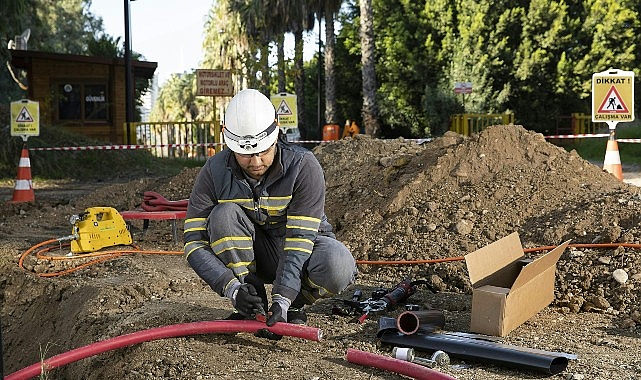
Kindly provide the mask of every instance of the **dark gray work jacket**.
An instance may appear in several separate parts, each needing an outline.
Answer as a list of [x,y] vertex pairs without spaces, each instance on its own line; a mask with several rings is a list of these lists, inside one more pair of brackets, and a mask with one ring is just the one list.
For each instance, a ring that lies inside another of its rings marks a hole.
[[285,235],[285,243],[280,259],[272,293],[294,300],[301,287],[301,272],[304,263],[312,253],[315,238],[318,233],[331,233],[332,229],[324,213],[325,183],[323,169],[313,154],[304,148],[278,140],[274,162],[260,185],[253,191],[237,163],[232,151],[225,149],[208,160],[197,176],[189,201],[185,223],[184,242],[184,253],[191,265],[205,281],[220,295],[224,294],[224,286],[233,280],[233,272],[218,260],[212,260],[212,251],[206,225],[208,217],[213,207],[222,202],[232,202],[239,205],[256,226],[268,234]]

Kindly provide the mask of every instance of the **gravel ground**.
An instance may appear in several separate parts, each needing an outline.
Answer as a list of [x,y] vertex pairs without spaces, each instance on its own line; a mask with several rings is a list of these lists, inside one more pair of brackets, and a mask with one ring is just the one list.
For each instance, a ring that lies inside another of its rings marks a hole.
[[[452,134],[421,144],[400,139],[383,141],[362,136],[317,146],[313,151],[325,169],[327,188],[327,212],[339,238],[346,243],[357,260],[437,260],[460,257],[516,231],[530,259],[543,253],[536,249],[570,240],[573,245],[597,244],[592,248],[568,248],[557,264],[554,302],[498,342],[577,355],[561,373],[554,375],[451,356],[451,365],[437,369],[459,379],[637,379],[641,370],[639,339],[641,316],[639,301],[640,191],[624,167],[625,182],[620,182],[594,164],[545,141],[543,136],[516,126],[496,126],[469,138]],[[35,204],[0,204],[0,265],[2,269],[2,324],[5,375],[49,357],[108,338],[156,327],[224,318],[232,310],[228,302],[214,294],[193,272],[180,256],[181,242],[174,242],[168,222],[152,222],[147,235],[141,237],[141,223],[131,223],[137,251],[63,276],[42,276],[78,265],[78,261],[39,259],[29,254],[20,269],[19,258],[33,245],[71,233],[68,217],[92,206],[109,206],[121,211],[139,207],[144,190],[157,191],[172,201],[187,198],[198,169],[187,169],[173,178],[139,178],[128,181],[92,183],[54,182],[35,185]],[[309,307],[309,326],[321,328],[324,338],[320,343],[286,337],[277,342],[245,334],[207,334],[152,341],[95,355],[48,372],[49,378],[72,379],[275,379],[393,379],[406,377],[345,361],[348,348],[390,356],[393,348],[377,339],[379,317],[396,317],[403,309],[372,314],[362,325],[331,311],[342,301],[326,300]],[[423,265],[359,265],[360,277],[341,297],[345,300],[358,288],[368,295],[376,288],[390,288],[405,278],[424,279],[437,293],[420,286],[409,302],[444,312],[446,332],[469,333],[472,289],[464,262],[456,260]],[[1,194],[10,199],[11,184],[4,185]],[[432,352],[418,352],[426,358]]]

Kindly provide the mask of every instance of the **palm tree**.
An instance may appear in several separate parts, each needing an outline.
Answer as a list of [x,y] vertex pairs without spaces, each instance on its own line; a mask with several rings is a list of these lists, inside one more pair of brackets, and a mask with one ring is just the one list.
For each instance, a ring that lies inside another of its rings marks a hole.
[[325,31],[325,52],[324,56],[325,72],[325,122],[328,124],[337,124],[337,107],[336,100],[335,77],[334,67],[335,49],[334,15],[339,11],[342,4],[342,0],[324,0]]
[[360,30],[362,74],[363,98],[363,103],[362,114],[365,133],[372,136],[378,136],[380,129],[378,110],[376,98],[377,87],[375,65],[373,26],[373,19],[372,0],[359,0],[360,10]]
[[[304,65],[303,50],[304,46],[303,35],[304,32],[312,30],[314,25],[314,0],[291,0],[289,8],[290,16],[288,24],[287,22],[288,29],[294,36],[294,91],[297,96],[297,108],[299,124],[305,119],[305,114]],[[304,139],[306,136],[306,128],[301,128],[301,134]]]
[[[230,11],[239,15],[241,24],[258,58],[258,66],[260,69],[261,77],[259,82],[256,77],[249,77],[249,86],[253,87],[259,83],[262,92],[269,97],[269,85],[270,77],[268,57],[269,57],[269,44],[275,33],[273,28],[274,24],[269,22],[272,10],[270,0],[230,0]],[[249,65],[250,61],[245,63]]]

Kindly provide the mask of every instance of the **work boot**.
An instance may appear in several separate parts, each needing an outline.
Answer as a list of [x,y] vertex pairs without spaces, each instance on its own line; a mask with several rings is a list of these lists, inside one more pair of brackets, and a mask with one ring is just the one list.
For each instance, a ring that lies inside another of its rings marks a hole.
[[288,310],[287,317],[288,324],[289,323],[303,325],[307,324],[307,317],[304,307],[308,302],[301,291],[294,300]]
[[307,322],[307,317],[306,313],[302,307],[300,308],[296,308],[290,307],[287,313],[287,322],[293,324],[301,325],[305,325]]

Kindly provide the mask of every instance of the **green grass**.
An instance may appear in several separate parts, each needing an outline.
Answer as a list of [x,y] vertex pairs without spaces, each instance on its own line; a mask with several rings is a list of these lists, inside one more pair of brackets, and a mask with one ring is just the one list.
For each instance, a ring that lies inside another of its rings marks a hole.
[[[571,140],[569,143],[559,144],[569,151],[575,149],[580,156],[585,159],[592,162],[602,162],[605,155],[608,137],[602,138],[588,138]],[[641,143],[633,143],[621,142],[617,144],[618,146],[622,165],[641,165]],[[637,139],[641,138],[641,126],[617,126],[615,133],[616,139]],[[601,133],[607,133],[607,130]]]

